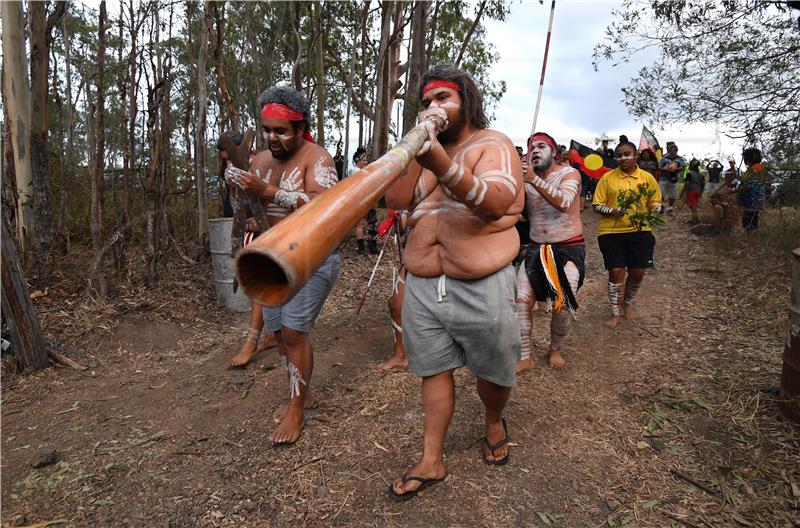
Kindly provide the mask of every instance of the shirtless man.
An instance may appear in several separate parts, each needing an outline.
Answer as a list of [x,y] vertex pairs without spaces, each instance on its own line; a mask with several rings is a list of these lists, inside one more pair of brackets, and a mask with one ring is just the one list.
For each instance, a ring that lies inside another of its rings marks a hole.
[[514,227],[523,205],[520,161],[512,142],[504,134],[488,129],[480,94],[474,82],[467,74],[452,66],[435,66],[424,75],[418,92],[424,109],[418,119],[428,127],[429,139],[405,174],[389,190],[385,198],[390,207],[410,210],[409,225],[412,230],[404,254],[407,273],[402,313],[403,339],[411,371],[422,377],[422,400],[424,408],[424,433],[422,457],[388,488],[392,501],[410,500],[422,489],[445,479],[447,472],[443,461],[445,436],[455,407],[454,370],[465,365],[477,376],[477,390],[486,410],[482,460],[489,465],[503,465],[509,460],[507,424],[502,414],[515,380],[515,368],[519,355],[519,330],[514,312],[515,280],[512,261],[518,253],[519,239]]
[[[337,183],[337,176],[334,162],[327,150],[314,143],[308,131],[308,103],[302,94],[288,87],[270,87],[259,97],[258,104],[261,109],[262,135],[269,149],[258,154],[251,164],[251,173],[232,168],[226,172],[226,177],[250,194],[260,197],[264,203],[270,226],[278,224],[294,211]],[[334,251],[295,296],[286,304],[278,308],[264,308],[264,323],[268,330],[274,332],[278,342],[278,350],[289,381],[289,404],[275,413],[274,418],[279,424],[269,439],[275,444],[289,444],[297,441],[304,425],[304,410],[317,405],[310,388],[313,365],[313,358],[309,334],[326,298],[338,277],[340,262],[339,252]]]
[[533,367],[532,348],[530,340],[531,320],[530,314],[534,300],[552,302],[552,314],[550,328],[549,367],[558,369],[563,368],[566,362],[561,353],[561,345],[569,329],[571,318],[578,306],[575,296],[583,281],[584,276],[585,245],[580,214],[580,201],[574,199],[579,196],[581,180],[580,174],[573,167],[556,163],[557,149],[555,140],[549,134],[537,132],[530,137],[528,145],[529,159],[528,166],[533,170],[526,170],[524,176],[527,212],[530,220],[530,235],[531,241],[525,261],[518,274],[517,315],[520,327],[522,348],[520,360],[517,367],[517,373]]

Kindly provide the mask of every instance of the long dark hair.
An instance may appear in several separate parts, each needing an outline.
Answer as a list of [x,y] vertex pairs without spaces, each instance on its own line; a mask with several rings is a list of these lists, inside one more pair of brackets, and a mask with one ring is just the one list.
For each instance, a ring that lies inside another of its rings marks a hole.
[[460,87],[460,94],[462,101],[462,114],[466,122],[478,129],[483,129],[488,128],[488,120],[484,111],[482,97],[475,82],[467,73],[452,65],[445,64],[435,66],[426,72],[422,78],[419,86],[418,93],[419,98],[422,99],[422,89],[432,80],[445,80],[454,82]]

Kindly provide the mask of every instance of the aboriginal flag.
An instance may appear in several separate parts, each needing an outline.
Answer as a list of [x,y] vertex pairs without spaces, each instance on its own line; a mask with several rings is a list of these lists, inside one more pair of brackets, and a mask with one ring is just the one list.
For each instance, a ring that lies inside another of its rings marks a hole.
[[617,168],[617,162],[612,158],[604,155],[600,152],[592,149],[582,144],[572,140],[570,145],[569,156],[568,154],[569,161],[573,166],[577,164],[582,172],[594,179],[599,180],[605,173]]
[[654,154],[656,161],[660,161],[662,157],[662,150],[657,140],[652,132],[644,126],[642,128],[641,137],[639,145],[639,151],[650,150]]

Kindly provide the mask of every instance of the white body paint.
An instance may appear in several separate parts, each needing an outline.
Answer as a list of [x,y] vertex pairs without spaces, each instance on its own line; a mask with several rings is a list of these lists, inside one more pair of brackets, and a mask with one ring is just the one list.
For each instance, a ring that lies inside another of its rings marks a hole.
[[300,386],[301,384],[305,386],[306,384],[299,369],[286,358],[286,356],[280,355],[280,360],[282,365],[288,374],[289,388],[289,395],[290,399],[301,395],[301,391]]
[[[409,217],[412,223],[425,216],[450,215],[462,218],[471,218],[478,222],[483,222],[472,211],[468,205],[456,199],[450,189],[454,188],[464,177],[464,170],[463,166],[464,158],[470,151],[489,145],[497,145],[502,147],[496,150],[501,155],[501,169],[472,176],[475,182],[464,199],[474,207],[479,206],[484,200],[490,185],[497,184],[501,185],[513,193],[517,193],[517,182],[512,173],[510,156],[499,140],[490,137],[481,139],[465,146],[453,155],[453,163],[441,180],[436,180],[434,186],[429,190],[423,174],[419,179],[415,188],[415,198],[418,204]],[[446,199],[435,199],[431,195],[440,182]]]
[[325,188],[329,188],[335,185],[338,181],[338,179],[335,167],[325,166],[325,157],[323,156],[314,164],[314,176],[316,183]]
[[[563,212],[550,204],[529,182],[524,185],[526,196],[526,204],[530,226],[530,235],[532,240],[541,243],[553,243],[560,242],[583,233],[577,230],[568,212]],[[546,180],[539,179],[547,188],[550,195],[561,200],[561,207],[569,207],[579,192],[579,182],[570,179],[565,181],[565,177],[575,170],[570,167],[565,167],[548,175]]]

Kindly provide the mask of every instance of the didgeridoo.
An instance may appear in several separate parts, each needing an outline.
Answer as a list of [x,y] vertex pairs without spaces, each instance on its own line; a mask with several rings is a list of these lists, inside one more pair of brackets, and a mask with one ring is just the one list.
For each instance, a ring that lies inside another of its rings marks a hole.
[[417,154],[429,135],[425,124],[419,124],[405,135],[394,148],[356,173],[340,182],[303,206],[241,250],[237,258],[237,277],[246,294],[255,301],[270,307],[282,306],[293,297],[349,232],[400,176]]

